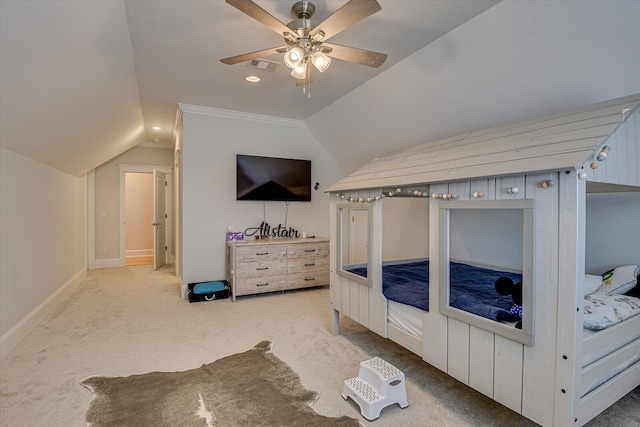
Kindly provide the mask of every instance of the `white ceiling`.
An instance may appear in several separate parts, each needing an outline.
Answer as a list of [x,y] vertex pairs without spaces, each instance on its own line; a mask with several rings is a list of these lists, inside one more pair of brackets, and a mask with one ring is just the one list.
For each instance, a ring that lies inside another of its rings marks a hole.
[[[222,58],[282,45],[283,41],[276,33],[221,0],[201,1],[184,0],[48,1],[1,0],[1,138],[3,146],[73,174],[81,175],[135,145],[145,141],[171,142],[177,103],[181,103],[303,120],[320,110],[408,56],[495,4],[496,0],[379,0],[382,10],[329,39],[334,43],[387,53],[389,59],[378,69],[335,60],[326,73],[315,73],[311,99],[306,98],[283,64],[274,72],[250,69],[244,64],[229,66],[219,62]],[[256,0],[257,4],[283,22],[292,21],[291,7],[295,1]],[[314,20],[321,21],[343,5],[347,0],[315,0]],[[260,75],[262,82],[252,85],[243,78],[250,73]],[[265,59],[281,62],[281,57],[273,56]],[[150,130],[155,125],[162,127],[160,133]]]
[[[282,45],[276,33],[221,0],[134,0],[90,1],[0,0],[0,142],[3,147],[79,176],[142,142],[171,142],[178,103],[303,120],[312,134],[346,173],[378,155],[412,145],[640,92],[640,1],[598,0],[583,2],[556,0],[523,1],[443,0],[378,0],[383,9],[330,39],[334,43],[387,53],[389,59],[378,69],[335,60],[325,74],[315,73],[311,99],[306,98],[282,64],[276,72],[249,69],[245,64],[223,65],[219,59]],[[257,4],[285,23],[292,19],[290,9],[295,0],[256,0]],[[321,21],[343,5],[347,0],[315,0],[317,21]],[[263,79],[256,86],[245,83],[244,78],[250,71]],[[150,129],[155,125],[163,127],[159,133]]]

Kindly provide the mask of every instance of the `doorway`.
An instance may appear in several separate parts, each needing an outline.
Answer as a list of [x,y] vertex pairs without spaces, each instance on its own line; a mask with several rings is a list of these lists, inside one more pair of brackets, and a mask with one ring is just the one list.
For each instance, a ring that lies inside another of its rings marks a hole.
[[125,266],[148,265],[153,265],[154,256],[153,235],[154,231],[153,220],[153,176],[148,173],[127,172],[125,176]]
[[[171,175],[171,168],[156,166],[119,164],[119,187],[120,209],[119,215],[120,231],[120,266],[131,265],[126,261],[135,262],[139,265],[146,265],[151,255],[151,263],[156,269],[165,264],[173,264],[172,249],[172,227],[158,227],[158,223],[165,224],[171,224]],[[127,242],[131,241],[130,230],[135,238],[138,233],[127,228],[127,211],[130,205],[142,204],[147,207],[138,210],[148,209],[149,204],[145,201],[151,197],[152,202],[150,214],[140,213],[140,219],[132,219],[133,224],[142,234],[147,236],[140,247],[127,249]],[[136,180],[145,182],[145,184],[139,184],[137,189],[132,191],[132,195],[138,194],[138,200],[127,202],[127,181],[135,184]],[[147,227],[151,227],[151,244],[149,244]],[[163,177],[161,186],[155,178],[159,176]],[[157,221],[160,216],[164,221]],[[163,244],[156,244],[158,239]]]

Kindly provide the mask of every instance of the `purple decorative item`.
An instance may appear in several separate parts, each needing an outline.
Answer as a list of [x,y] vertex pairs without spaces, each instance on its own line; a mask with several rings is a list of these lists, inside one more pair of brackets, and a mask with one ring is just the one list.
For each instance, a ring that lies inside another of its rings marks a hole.
[[243,241],[244,239],[244,233],[242,232],[227,232],[227,241]]

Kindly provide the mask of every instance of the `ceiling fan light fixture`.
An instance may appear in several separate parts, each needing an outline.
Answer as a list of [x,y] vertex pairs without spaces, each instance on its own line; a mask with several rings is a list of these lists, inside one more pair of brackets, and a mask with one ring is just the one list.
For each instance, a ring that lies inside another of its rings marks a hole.
[[313,54],[312,61],[313,65],[318,69],[318,71],[322,73],[322,72],[326,71],[331,63],[331,58],[321,52],[317,52]]
[[306,79],[307,65],[306,63],[302,63],[292,69],[291,76],[297,79]]
[[302,63],[303,59],[303,53],[301,49],[297,47],[294,47],[286,52],[284,56],[284,61],[286,65],[290,68],[294,69]]

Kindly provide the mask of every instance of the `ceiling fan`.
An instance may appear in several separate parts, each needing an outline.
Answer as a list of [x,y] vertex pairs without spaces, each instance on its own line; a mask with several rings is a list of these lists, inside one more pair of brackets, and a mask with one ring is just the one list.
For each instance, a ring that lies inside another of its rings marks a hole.
[[287,66],[292,69],[291,75],[296,79],[298,86],[306,86],[312,82],[311,72],[312,68],[311,63],[319,72],[324,72],[329,66],[332,58],[356,63],[376,68],[380,67],[387,58],[387,54],[325,42],[330,38],[367,17],[382,9],[377,0],[350,0],[326,19],[319,24],[311,20],[315,10],[315,5],[310,1],[298,1],[292,7],[293,14],[297,18],[285,25],[251,0],[226,0],[227,3],[265,25],[282,36],[285,44],[281,46],[221,59],[224,64],[232,65],[261,57],[284,52],[284,61]]

